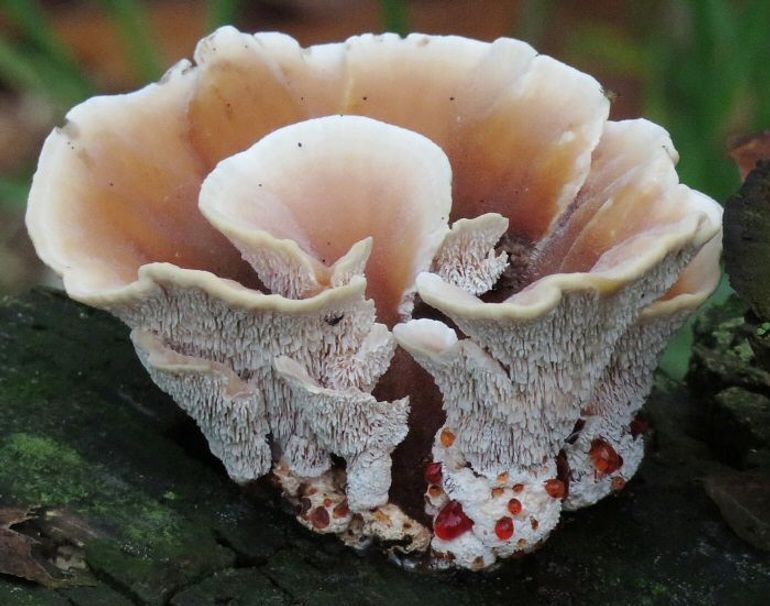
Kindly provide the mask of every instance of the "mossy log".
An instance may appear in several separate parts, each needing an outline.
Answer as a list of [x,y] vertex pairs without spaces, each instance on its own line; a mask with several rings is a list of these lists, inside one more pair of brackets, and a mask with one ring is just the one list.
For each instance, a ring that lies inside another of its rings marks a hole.
[[274,503],[268,482],[243,489],[230,482],[192,423],[152,384],[135,357],[124,326],[106,314],[81,306],[56,293],[38,291],[0,303],[0,513],[22,512],[24,519],[0,526],[0,569],[9,571],[12,558],[32,557],[35,581],[0,574],[0,604],[68,606],[168,604],[178,606],[318,604],[405,605],[656,604],[766,604],[770,589],[770,556],[751,547],[733,534],[704,490],[703,479],[723,469],[706,444],[690,434],[698,409],[683,387],[661,377],[646,410],[653,424],[648,436],[648,456],[636,478],[620,494],[589,509],[564,516],[560,527],[539,552],[484,573],[427,574],[402,570],[377,553],[356,554],[336,542],[309,534]]

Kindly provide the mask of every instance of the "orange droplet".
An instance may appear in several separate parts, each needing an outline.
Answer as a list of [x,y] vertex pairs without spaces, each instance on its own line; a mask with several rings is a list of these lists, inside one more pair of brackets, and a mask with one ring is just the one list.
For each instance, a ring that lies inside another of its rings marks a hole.
[[611,489],[615,492],[622,491],[626,484],[626,480],[621,476],[614,476],[611,481]]
[[539,522],[537,519],[533,518],[531,518],[531,526],[533,530],[537,530],[539,526]]
[[523,491],[524,487],[524,485],[519,483],[520,484],[515,484],[513,487],[513,491],[517,493],[519,493]]
[[504,492],[504,488],[498,487],[491,489],[492,498],[493,497],[499,497],[503,495],[505,491]]
[[551,479],[545,482],[545,489],[549,496],[555,499],[563,499],[566,495],[566,491],[565,484],[561,480],[557,479]]
[[323,504],[325,508],[331,507],[331,506],[333,503],[332,499],[327,497],[327,498],[324,499]]
[[440,435],[440,440],[442,445],[446,448],[451,447],[455,440],[455,434],[451,431],[447,429],[443,429]]
[[432,498],[436,498],[440,497],[443,493],[443,491],[441,487],[437,485],[431,485],[428,489],[428,493]]
[[592,441],[589,453],[593,461],[594,466],[599,473],[606,474],[611,474],[618,470],[623,465],[623,459],[607,441],[601,438],[597,438]]
[[509,476],[508,472],[501,472],[497,477],[497,481],[500,483],[504,483],[508,481],[509,477]]
[[345,499],[333,508],[333,517],[338,518],[346,517],[350,512],[348,504],[347,499]]

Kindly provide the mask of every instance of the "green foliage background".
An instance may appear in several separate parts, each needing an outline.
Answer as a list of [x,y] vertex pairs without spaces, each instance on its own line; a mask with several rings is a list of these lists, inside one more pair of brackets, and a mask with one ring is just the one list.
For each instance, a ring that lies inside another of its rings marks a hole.
[[[738,174],[725,152],[730,135],[770,128],[770,78],[766,72],[770,62],[770,2],[766,0],[629,0],[627,7],[633,11],[633,32],[621,31],[600,21],[583,20],[564,35],[566,39],[562,60],[591,72],[598,65],[607,72],[634,76],[642,82],[643,115],[669,129],[682,158],[679,167],[682,181],[722,201],[739,187]],[[79,68],[70,50],[58,39],[40,0],[0,0],[0,9],[19,34],[12,39],[0,33],[0,83],[7,89],[48,99],[60,115],[77,102],[98,92],[89,75]],[[148,0],[92,0],[113,20],[136,77],[141,81],[155,81],[165,68],[148,16]],[[539,48],[559,0],[522,0],[518,24],[509,32]],[[20,175],[0,174],[0,211],[23,213],[32,166]],[[404,0],[381,0],[382,29],[402,33],[409,32],[410,1]],[[247,0],[207,0],[209,27],[236,22]],[[667,354],[664,364],[673,375],[684,373],[689,355],[689,330],[684,330]],[[716,297],[723,298],[730,289],[724,282]],[[586,12],[590,14],[592,2],[585,2]]]

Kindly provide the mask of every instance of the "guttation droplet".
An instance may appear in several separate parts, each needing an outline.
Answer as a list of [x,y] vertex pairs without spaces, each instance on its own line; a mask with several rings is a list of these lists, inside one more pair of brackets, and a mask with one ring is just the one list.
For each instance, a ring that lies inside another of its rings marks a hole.
[[551,479],[545,482],[545,490],[549,496],[555,499],[563,499],[566,495],[566,488],[564,482],[558,479]]
[[469,531],[473,527],[474,523],[464,512],[461,504],[454,500],[447,503],[441,510],[436,517],[434,523],[434,528],[436,536],[443,540],[452,540]]
[[589,454],[597,471],[603,474],[611,474],[618,470],[623,464],[623,459],[607,441],[601,438],[597,438],[592,441]]
[[439,484],[442,479],[442,467],[441,463],[437,462],[432,462],[425,467],[424,477],[427,483],[432,484]]
[[350,512],[347,499],[345,499],[335,506],[333,510],[333,514],[335,518],[342,518],[347,516]]
[[507,507],[510,513],[514,515],[520,514],[522,510],[522,504],[517,498],[513,498],[509,500]]
[[330,517],[328,512],[326,508],[322,507],[317,507],[311,511],[308,517],[314,527],[318,529],[323,529],[329,526],[330,521]]
[[509,540],[513,536],[514,530],[514,525],[513,520],[509,517],[503,517],[498,520],[495,526],[495,532],[498,538],[502,540]]
[[440,435],[440,441],[442,445],[446,448],[448,448],[452,446],[455,440],[455,434],[451,430],[447,429],[443,429]]

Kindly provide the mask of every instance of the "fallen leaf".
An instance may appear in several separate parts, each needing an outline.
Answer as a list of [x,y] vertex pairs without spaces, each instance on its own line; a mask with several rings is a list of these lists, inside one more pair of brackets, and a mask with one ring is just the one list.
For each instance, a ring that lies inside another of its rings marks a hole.
[[742,179],[746,179],[747,175],[756,167],[759,160],[765,160],[770,159],[770,130],[738,138],[730,145],[729,154],[738,165],[741,172]]
[[33,547],[40,543],[34,538],[13,530],[14,526],[34,518],[34,510],[22,508],[0,508],[0,573],[22,578],[48,586],[56,585],[56,581],[33,553]]

